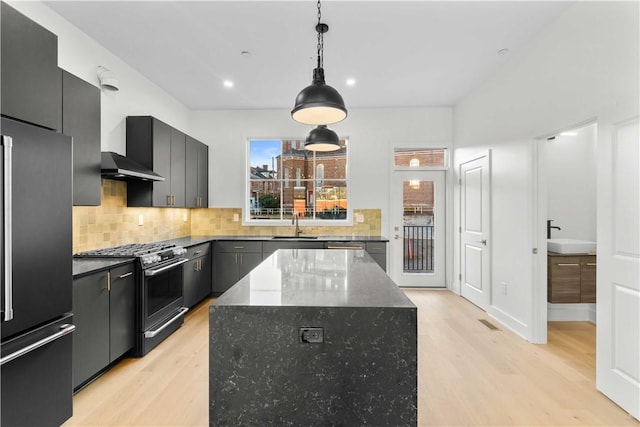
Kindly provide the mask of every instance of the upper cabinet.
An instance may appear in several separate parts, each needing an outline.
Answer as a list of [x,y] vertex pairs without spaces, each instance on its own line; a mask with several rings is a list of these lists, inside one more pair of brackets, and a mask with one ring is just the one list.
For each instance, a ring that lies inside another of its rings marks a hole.
[[62,133],[73,137],[73,205],[98,206],[101,202],[101,175],[100,128],[100,90],[96,87],[85,81],[63,70],[62,75]]
[[60,73],[57,62],[57,36],[23,15],[2,1],[0,5],[1,25],[1,90],[1,111],[2,115],[20,120],[58,131],[60,131],[62,122],[61,105],[62,94]]
[[[202,163],[201,157],[206,160],[208,155],[208,149],[204,150],[198,146],[194,157],[194,142],[205,146],[182,132],[151,116],[127,116],[126,132],[127,157],[138,162],[164,177],[165,181],[150,182],[146,181],[132,181],[127,184],[127,206],[146,207],[198,207],[196,199],[204,200],[199,194],[201,186],[206,194],[208,175],[208,163]],[[196,188],[194,194],[192,173],[196,174]],[[199,153],[207,151],[205,157]]]
[[203,207],[208,207],[208,146],[200,142],[189,136],[186,136],[186,163],[189,167],[186,168],[186,206],[190,208]]

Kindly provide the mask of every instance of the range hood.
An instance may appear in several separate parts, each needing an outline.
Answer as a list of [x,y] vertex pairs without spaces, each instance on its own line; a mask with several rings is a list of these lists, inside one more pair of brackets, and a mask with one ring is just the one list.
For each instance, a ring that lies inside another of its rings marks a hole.
[[132,180],[163,181],[166,179],[142,165],[122,155],[112,152],[101,152],[101,175],[106,178],[124,180]]

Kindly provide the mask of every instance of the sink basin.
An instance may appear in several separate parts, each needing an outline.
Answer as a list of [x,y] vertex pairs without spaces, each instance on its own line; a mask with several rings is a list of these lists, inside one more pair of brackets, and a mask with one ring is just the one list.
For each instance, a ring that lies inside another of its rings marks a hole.
[[555,238],[553,239],[547,239],[547,245],[548,251],[564,254],[578,254],[591,253],[596,251],[596,242],[576,239],[562,238]]
[[297,237],[295,236],[274,236],[270,239],[276,239],[274,240],[283,239],[290,239],[288,240],[297,239],[303,239],[307,240],[312,239],[318,239],[318,236],[302,236],[302,235]]

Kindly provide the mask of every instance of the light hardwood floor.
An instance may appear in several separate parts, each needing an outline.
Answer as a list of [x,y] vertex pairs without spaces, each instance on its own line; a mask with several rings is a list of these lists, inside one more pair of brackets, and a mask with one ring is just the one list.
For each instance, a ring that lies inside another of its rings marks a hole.
[[[487,319],[500,329],[500,324],[488,318],[484,312],[462,298],[447,291],[405,290],[407,294],[418,307],[419,358],[418,381],[418,413],[420,426],[591,426],[636,426],[640,424],[595,389],[595,326],[584,322],[549,323],[548,345],[532,345],[506,330],[491,330],[477,320]],[[145,357],[140,359],[126,359],[80,392],[74,396],[74,416],[63,426],[208,426],[208,307],[209,299],[189,312],[185,323],[181,328]]]

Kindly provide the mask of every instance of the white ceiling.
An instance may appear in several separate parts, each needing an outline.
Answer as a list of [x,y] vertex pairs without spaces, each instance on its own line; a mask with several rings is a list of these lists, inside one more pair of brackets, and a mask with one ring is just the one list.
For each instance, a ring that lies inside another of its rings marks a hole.
[[[316,35],[317,9],[316,0],[294,1],[46,1],[47,5],[191,109],[239,109],[292,108],[296,94],[310,82],[316,59]],[[322,19],[330,28],[324,39],[324,65],[327,82],[341,93],[348,108],[420,106],[453,106],[533,38],[569,6],[571,2],[551,1],[367,1],[326,0],[322,4]],[[234,88],[225,88],[222,82],[227,79],[234,81]],[[348,78],[355,78],[356,84],[350,87],[345,83]],[[498,50],[509,49],[508,55],[498,55]],[[250,51],[250,56],[242,56],[241,51]]]

